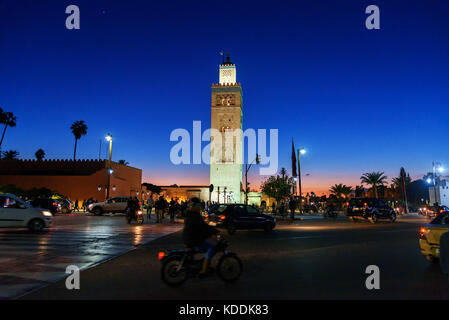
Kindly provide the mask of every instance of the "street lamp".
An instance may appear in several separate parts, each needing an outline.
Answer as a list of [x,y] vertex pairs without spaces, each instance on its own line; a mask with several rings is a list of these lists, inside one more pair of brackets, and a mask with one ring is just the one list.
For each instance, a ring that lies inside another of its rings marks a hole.
[[106,197],[108,200],[110,193],[110,179],[113,172],[113,168],[112,170],[111,165],[112,145],[112,136],[109,132],[108,135],[106,137],[106,141],[110,142],[109,143],[109,152],[108,171],[108,175],[107,192]]
[[248,181],[247,176],[248,172],[250,169],[253,163],[256,162],[256,164],[260,164],[260,155],[258,154],[256,154],[256,156],[254,160],[248,165],[246,162],[245,167],[245,202],[246,206],[248,203]]
[[299,210],[300,216],[302,213],[302,193],[301,176],[300,161],[300,157],[301,153],[303,156],[306,152],[306,150],[305,148],[301,148],[297,150],[298,168],[298,176],[299,202]]

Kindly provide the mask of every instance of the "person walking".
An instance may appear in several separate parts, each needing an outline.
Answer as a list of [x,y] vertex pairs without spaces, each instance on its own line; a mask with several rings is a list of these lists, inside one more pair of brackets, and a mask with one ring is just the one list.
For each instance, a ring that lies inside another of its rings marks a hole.
[[169,210],[170,222],[173,223],[174,223],[175,219],[176,206],[177,204],[176,202],[172,197],[171,200],[169,204]]
[[164,195],[161,195],[158,200],[155,204],[157,219],[157,223],[162,223],[163,218],[163,214],[166,207],[166,202],[163,196]]
[[151,195],[147,201],[147,218],[149,223],[151,219],[151,215],[152,209],[154,207],[155,203],[155,202],[152,195]]
[[294,216],[296,208],[296,203],[294,199],[292,198],[291,197],[289,204],[290,213],[291,217],[291,220],[294,220]]
[[74,211],[79,212],[79,204],[78,200],[75,200],[75,202]]

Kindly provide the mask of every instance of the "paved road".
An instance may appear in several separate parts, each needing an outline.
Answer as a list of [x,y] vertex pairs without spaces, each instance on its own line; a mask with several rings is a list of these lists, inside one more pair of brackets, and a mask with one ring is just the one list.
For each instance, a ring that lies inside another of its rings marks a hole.
[[183,225],[159,224],[147,224],[139,225],[135,224],[127,225],[123,217],[65,216],[56,216],[54,220],[54,224],[50,231],[38,234],[31,233],[27,230],[11,229],[0,229],[0,299],[17,297],[27,292],[66,277],[65,270],[68,265],[76,265],[82,270],[93,266],[134,249],[138,246],[180,229]]
[[[215,278],[190,280],[180,288],[168,288],[160,281],[160,265],[156,258],[157,253],[161,248],[181,248],[181,233],[177,232],[146,244],[131,252],[96,267],[81,272],[81,290],[67,290],[62,281],[27,295],[23,299],[78,299],[449,299],[449,282],[441,273],[438,265],[431,265],[421,256],[418,245],[418,229],[428,220],[418,217],[400,218],[396,223],[383,222],[376,224],[361,222],[354,223],[344,220],[313,219],[280,226],[270,234],[257,231],[240,231],[233,236],[227,236],[231,243],[231,250],[238,253],[244,264],[244,273],[236,284],[226,284]],[[381,274],[381,290],[368,291],[365,287],[365,267],[372,264],[379,266]]]

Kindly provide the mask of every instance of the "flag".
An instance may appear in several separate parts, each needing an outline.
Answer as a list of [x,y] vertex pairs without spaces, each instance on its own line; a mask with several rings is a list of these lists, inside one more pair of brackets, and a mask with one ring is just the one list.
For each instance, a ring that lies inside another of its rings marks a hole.
[[296,161],[296,157],[294,145],[293,138],[292,140],[292,153],[291,157],[292,163],[292,175],[293,177],[297,177],[297,172]]

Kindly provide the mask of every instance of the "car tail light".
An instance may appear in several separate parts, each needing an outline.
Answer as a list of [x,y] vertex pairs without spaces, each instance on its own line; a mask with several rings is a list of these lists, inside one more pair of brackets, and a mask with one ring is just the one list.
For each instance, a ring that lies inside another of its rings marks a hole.
[[58,203],[57,202],[53,202],[52,205],[54,206],[58,206]]
[[206,214],[204,216],[205,218],[209,218],[207,217],[210,215]]
[[365,206],[367,206],[367,203],[362,204]]
[[425,228],[421,228],[420,230],[419,237],[420,235],[420,239],[422,239],[426,240],[426,235],[425,235],[427,231],[427,229]]
[[161,260],[165,257],[165,252],[159,252],[158,255],[158,259]]
[[226,216],[225,215],[221,215],[220,218],[221,220],[225,220],[226,218]]

